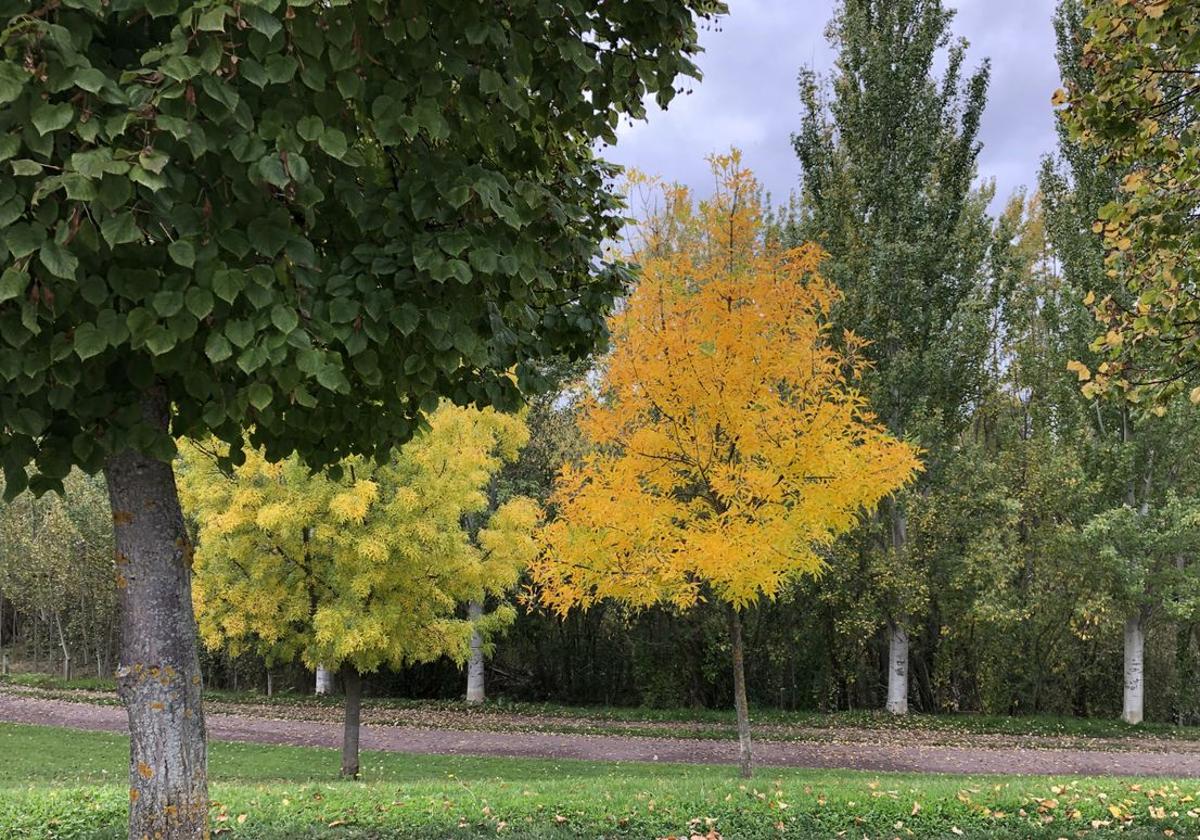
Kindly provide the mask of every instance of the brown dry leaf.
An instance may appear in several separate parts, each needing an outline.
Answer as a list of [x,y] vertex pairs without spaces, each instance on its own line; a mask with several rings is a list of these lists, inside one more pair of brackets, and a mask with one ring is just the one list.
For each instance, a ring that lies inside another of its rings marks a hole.
[[918,801],[914,801],[911,812],[911,816],[916,816],[921,811],[921,807]]

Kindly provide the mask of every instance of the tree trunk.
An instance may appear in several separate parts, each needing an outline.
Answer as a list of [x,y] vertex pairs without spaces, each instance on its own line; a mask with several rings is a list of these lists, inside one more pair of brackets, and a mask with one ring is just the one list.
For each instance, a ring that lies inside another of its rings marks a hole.
[[[887,711],[894,715],[905,715],[908,711],[909,677],[909,638],[903,620],[888,618],[889,654]],[[893,499],[891,505],[892,546],[895,562],[900,564],[905,556],[907,544],[907,521],[906,512],[897,500]]]
[[737,610],[730,606],[729,615],[729,625],[733,659],[734,696],[739,744],[739,761],[740,775],[744,778],[751,778],[753,769],[750,725],[744,673],[744,652],[741,620]]
[[[190,569],[191,553],[171,465],[128,449],[110,456],[104,467],[114,523],[116,569],[121,621],[120,659],[117,674],[118,691],[127,709],[130,733],[130,839],[199,840],[207,836],[208,803],[205,728],[201,704],[201,684],[191,592]],[[167,429],[168,405],[160,393],[144,400],[143,410],[161,429]]]
[[889,640],[888,698],[886,708],[889,713],[896,715],[905,715],[908,711],[908,685],[909,639],[905,629],[901,623],[889,620],[887,627]]
[[357,779],[360,771],[359,762],[359,743],[361,712],[362,680],[360,673],[352,665],[345,665],[342,669],[345,691],[345,712],[341,772],[343,778]]
[[331,671],[324,665],[318,665],[316,669],[315,688],[316,695],[321,696],[329,695],[333,693],[333,676]]
[[1142,614],[1140,612],[1127,619],[1125,630],[1124,663],[1124,702],[1122,719],[1128,724],[1140,724],[1143,718],[1144,674],[1144,645],[1145,639]]
[[71,661],[69,649],[62,626],[60,614],[57,611],[54,615],[55,625],[61,649],[63,654],[62,675],[64,682],[69,682],[71,674],[70,663]]
[[473,601],[469,603],[469,617],[473,625],[470,643],[470,653],[467,670],[466,703],[471,704],[482,704],[485,699],[485,667],[483,647],[483,640],[478,628],[478,624],[482,616],[482,603]]

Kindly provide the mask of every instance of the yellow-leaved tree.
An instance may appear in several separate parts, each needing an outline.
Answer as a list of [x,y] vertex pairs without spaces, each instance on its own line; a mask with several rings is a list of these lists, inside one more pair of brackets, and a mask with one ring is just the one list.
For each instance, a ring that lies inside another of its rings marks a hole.
[[581,423],[594,448],[580,463],[562,468],[552,500],[559,514],[539,532],[543,549],[531,569],[543,603],[561,613],[609,597],[639,608],[662,603],[685,609],[704,601],[724,602],[728,610],[742,774],[751,775],[751,757],[740,612],[762,597],[772,597],[799,575],[818,573],[823,563],[821,549],[856,522],[856,517],[909,480],[920,467],[915,448],[889,435],[856,389],[861,343],[850,334],[831,341],[827,321],[839,292],[817,273],[823,253],[813,245],[783,251],[768,237],[759,186],[735,153],[711,158],[717,183],[715,195],[697,206],[681,187],[662,188],[657,212],[641,224],[637,256],[643,267],[638,286],[611,324],[615,347],[601,368],[595,394],[586,399]]
[[296,458],[270,464],[259,452],[247,449],[245,462],[228,475],[218,467],[217,452],[198,444],[184,443],[180,493],[184,508],[199,524],[193,596],[202,641],[209,647],[256,651],[270,662],[302,661],[309,667],[339,667],[347,690],[342,775],[357,777],[362,675],[385,665],[397,667],[447,656],[465,662],[473,630],[488,639],[516,616],[507,601],[485,616],[462,617],[462,605],[507,593],[536,552],[534,536],[542,511],[529,498],[515,497],[493,507],[487,489],[503,463],[513,460],[529,436],[522,417],[444,405],[430,416],[428,426],[382,465],[354,458],[343,462],[340,476],[311,471]]

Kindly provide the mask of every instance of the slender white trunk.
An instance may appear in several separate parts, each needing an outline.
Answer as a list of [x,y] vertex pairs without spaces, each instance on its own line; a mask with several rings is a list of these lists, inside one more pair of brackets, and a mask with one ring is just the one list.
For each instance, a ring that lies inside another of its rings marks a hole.
[[325,665],[318,665],[316,671],[316,676],[315,693],[318,695],[328,695],[333,693],[333,674]]
[[1131,724],[1140,724],[1143,718],[1144,678],[1144,647],[1145,637],[1142,617],[1139,613],[1127,619],[1125,630],[1124,663],[1124,705],[1122,719]]
[[473,600],[468,607],[470,620],[473,626],[470,642],[470,653],[467,670],[466,702],[470,704],[482,704],[485,699],[485,666],[483,646],[483,639],[477,626],[482,616],[482,603]]
[[71,660],[69,648],[66,641],[62,626],[60,615],[56,611],[55,616],[55,622],[61,650],[63,654],[62,677],[64,681],[69,681],[71,670],[70,666]]
[[906,631],[900,622],[888,621],[889,647],[888,688],[887,711],[895,715],[905,715],[908,711],[908,684],[909,640]]

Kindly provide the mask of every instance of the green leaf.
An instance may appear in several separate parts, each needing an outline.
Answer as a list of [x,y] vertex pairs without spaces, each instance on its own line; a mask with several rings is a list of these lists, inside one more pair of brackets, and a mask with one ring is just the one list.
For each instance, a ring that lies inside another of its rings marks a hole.
[[29,159],[18,159],[11,162],[11,167],[15,176],[32,176],[41,175],[43,168],[39,162]]
[[275,327],[281,332],[285,334],[291,333],[299,325],[299,317],[293,308],[280,304],[276,304],[271,311],[271,320]]
[[340,159],[346,154],[348,147],[346,136],[342,131],[332,128],[326,128],[319,141],[320,148],[328,155],[335,158]]
[[240,8],[241,17],[252,27],[264,35],[271,40],[282,28],[281,22],[274,16],[262,8],[244,2]]
[[349,382],[340,368],[330,365],[326,365],[317,372],[317,380],[322,387],[332,391],[345,393],[350,390]]
[[41,227],[23,223],[17,223],[9,226],[4,234],[5,244],[12,256],[19,259],[32,253],[40,248],[45,239],[45,232]]
[[500,89],[504,83],[502,78],[496,71],[489,68],[484,68],[480,70],[479,79],[479,88],[481,93],[488,94],[494,93]]
[[73,279],[79,264],[78,259],[65,248],[53,240],[47,240],[42,246],[39,252],[39,260],[44,267],[54,275],[63,279]]
[[212,312],[215,301],[212,293],[206,289],[198,287],[190,287],[185,296],[185,304],[189,312],[199,320],[203,320]]
[[4,134],[0,136],[0,163],[13,157],[20,149],[21,144],[19,136],[15,134]]
[[176,264],[186,268],[190,268],[194,266],[195,260],[195,251],[193,246],[189,240],[177,240],[168,245],[168,252],[170,257]]
[[154,18],[175,14],[178,9],[178,0],[147,0],[146,5],[147,9]]
[[171,331],[160,325],[156,325],[150,329],[145,338],[146,347],[155,355],[162,355],[168,352],[176,346],[177,342],[175,337]]
[[44,103],[33,110],[30,116],[31,123],[40,135],[44,136],[48,133],[59,130],[67,126],[74,116],[74,107],[69,103]]
[[272,390],[269,386],[262,383],[254,383],[248,389],[248,398],[250,403],[260,411],[266,409],[272,400],[273,394]]
[[184,296],[182,292],[170,290],[161,290],[154,295],[152,302],[153,309],[160,317],[167,318],[176,315],[184,306]]
[[214,8],[201,14],[195,28],[200,31],[204,31],[223,32],[225,27],[224,21],[229,9],[227,6],[222,5]]
[[278,84],[286,84],[294,78],[298,65],[297,59],[287,55],[273,54],[266,60],[265,67],[267,75],[271,82]]
[[155,174],[161,174],[166,165],[169,161],[169,155],[159,150],[153,149],[145,149],[139,155],[138,160],[141,167],[146,170]]
[[288,231],[281,223],[269,218],[258,218],[251,222],[246,230],[250,244],[259,254],[269,257],[273,257],[283,248],[287,241]]
[[75,86],[88,92],[95,93],[101,89],[107,80],[107,77],[100,70],[93,68],[89,68],[76,71],[74,81]]
[[406,303],[393,311],[392,317],[392,321],[404,336],[412,334],[417,327],[420,321],[420,312],[412,303]]
[[99,354],[108,348],[108,341],[106,336],[91,323],[84,323],[75,328],[73,344],[75,353],[82,361]]
[[213,277],[213,292],[221,299],[232,304],[245,286],[245,273],[235,269],[223,269],[215,273]]
[[207,357],[214,363],[219,363],[229,358],[232,354],[232,347],[229,341],[223,335],[214,332],[210,334],[206,342],[205,351]]
[[254,328],[251,322],[247,320],[235,320],[226,324],[225,329],[225,334],[233,344],[240,348],[244,348],[252,340],[254,333]]
[[307,142],[312,142],[321,138],[322,134],[325,130],[324,124],[321,118],[317,116],[306,116],[297,121],[296,129],[300,137]]
[[359,315],[359,306],[358,301],[352,298],[347,298],[343,297],[334,299],[330,305],[330,320],[334,323],[347,323],[352,321]]
[[108,300],[109,291],[107,283],[103,278],[96,275],[88,275],[79,285],[81,297],[88,303],[94,306],[100,306]]
[[101,224],[101,234],[111,248],[123,244],[141,241],[143,234],[131,212],[124,212],[107,218]]
[[0,277],[0,303],[19,297],[24,294],[29,282],[29,274],[11,267],[6,269]]
[[24,201],[18,196],[14,196],[7,201],[0,203],[0,229],[6,228],[22,216],[25,209]]
[[0,105],[10,103],[19,97],[25,84],[30,79],[30,74],[14,63],[6,61],[0,61]]
[[272,152],[260,159],[257,168],[263,179],[275,187],[284,188],[290,183],[291,178],[277,153]]

